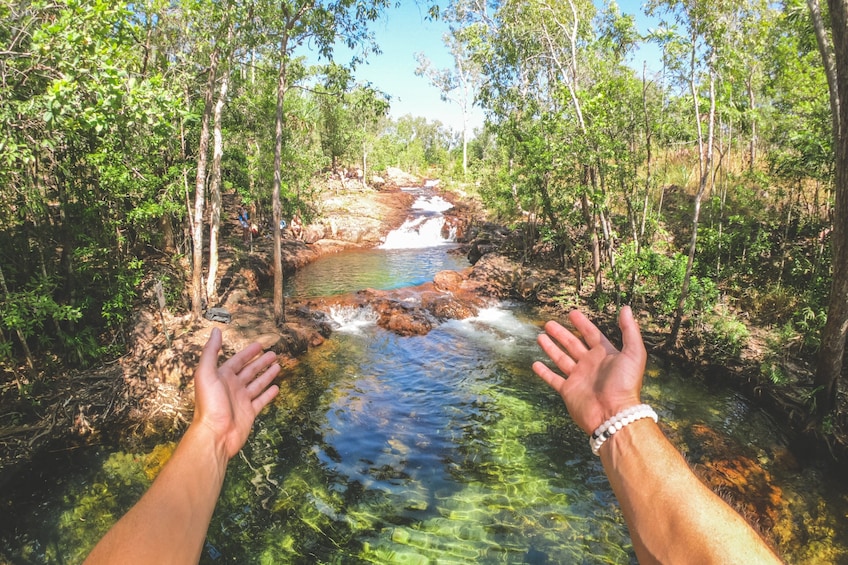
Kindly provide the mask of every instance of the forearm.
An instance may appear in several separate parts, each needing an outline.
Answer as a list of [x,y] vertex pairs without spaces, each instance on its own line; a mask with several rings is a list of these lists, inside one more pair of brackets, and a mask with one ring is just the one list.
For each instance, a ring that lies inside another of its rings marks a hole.
[[778,559],[748,524],[694,475],[683,458],[664,436],[658,426],[648,418],[628,425],[604,444],[599,451],[613,489],[624,513],[640,563],[781,563]]
[[197,425],[192,425],[150,488],[139,501],[106,535],[88,557],[86,564],[113,563],[198,563],[208,526],[223,484],[227,460],[208,432]]

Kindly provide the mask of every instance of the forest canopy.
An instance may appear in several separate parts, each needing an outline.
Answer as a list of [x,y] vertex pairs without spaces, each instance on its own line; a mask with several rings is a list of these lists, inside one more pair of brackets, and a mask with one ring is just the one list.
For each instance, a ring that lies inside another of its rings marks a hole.
[[[143,289],[161,283],[170,309],[197,314],[216,301],[216,269],[202,258],[218,245],[222,192],[259,211],[279,242],[278,220],[300,213],[307,221],[318,213],[315,177],[355,168],[363,184],[389,166],[444,179],[478,196],[496,220],[527,233],[525,254],[551,253],[595,304],[648,304],[670,321],[669,346],[676,345],[682,325],[709,327],[710,338],[729,359],[738,354],[748,335],[743,319],[773,330],[772,356],[762,372],[776,383],[786,378],[781,362],[794,354],[830,358],[830,374],[819,371],[819,415],[825,417],[835,405],[834,365],[841,369],[844,330],[825,328],[848,314],[828,309],[841,295],[835,285],[842,279],[840,205],[841,111],[838,67],[848,59],[838,49],[845,21],[816,2],[650,0],[644,8],[659,25],[644,31],[613,2],[453,0],[449,5],[423,4],[424,12],[449,24],[444,40],[455,66],[438,70],[422,55],[417,70],[466,113],[474,104],[485,111],[485,126],[470,132],[468,123],[444,124],[413,116],[389,118],[390,99],[376,85],[358,83],[355,69],[377,46],[368,26],[390,6],[389,1],[151,1],[141,4],[99,0],[0,2],[0,370],[25,394],[36,370],[47,365],[85,366],[122,353],[131,316]],[[651,69],[632,67],[634,49],[649,42],[662,53]],[[333,56],[341,45],[355,56],[342,62]],[[275,317],[285,314],[275,293]]]

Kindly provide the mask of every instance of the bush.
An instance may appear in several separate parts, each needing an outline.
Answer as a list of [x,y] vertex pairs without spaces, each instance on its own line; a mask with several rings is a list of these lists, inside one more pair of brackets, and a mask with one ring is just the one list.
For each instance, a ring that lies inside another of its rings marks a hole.
[[743,323],[733,314],[723,309],[718,309],[707,316],[706,322],[708,327],[705,339],[719,360],[726,360],[738,358],[743,348],[746,344],[750,336],[747,326]]
[[[672,315],[676,310],[685,275],[687,256],[677,253],[670,257],[657,252],[652,249],[642,249],[638,255],[635,251],[635,245],[631,242],[620,248],[615,271],[611,276],[622,293],[621,298],[630,303],[651,303],[661,314]],[[719,296],[716,286],[710,279],[694,276],[694,268],[690,280],[689,294],[684,304],[684,314],[711,309]]]

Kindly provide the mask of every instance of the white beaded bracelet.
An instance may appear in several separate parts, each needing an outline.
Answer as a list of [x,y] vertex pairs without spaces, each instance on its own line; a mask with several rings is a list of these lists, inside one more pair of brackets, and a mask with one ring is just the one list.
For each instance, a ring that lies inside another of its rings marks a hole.
[[656,422],[658,421],[658,415],[648,404],[640,404],[626,409],[620,412],[600,425],[591,436],[589,442],[591,449],[595,456],[599,455],[599,449],[603,443],[618,431],[637,420],[650,417]]

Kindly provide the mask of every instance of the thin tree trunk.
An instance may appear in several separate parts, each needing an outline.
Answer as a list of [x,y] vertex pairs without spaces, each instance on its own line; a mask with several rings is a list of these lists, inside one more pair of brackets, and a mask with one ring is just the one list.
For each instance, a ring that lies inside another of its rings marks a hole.
[[749,143],[749,170],[754,172],[757,156],[758,135],[757,118],[754,105],[755,105],[755,95],[753,85],[753,70],[746,83],[748,94],[748,98],[751,123],[751,135]]
[[652,131],[650,125],[650,118],[648,108],[647,95],[646,64],[643,64],[643,103],[645,123],[646,170],[645,185],[645,193],[642,210],[640,226],[637,239],[635,238],[637,246],[637,254],[641,252],[642,238],[644,237],[649,206],[649,198],[653,180]]
[[[22,348],[29,368],[34,369],[34,362],[32,353],[28,345],[25,337],[20,328],[16,328],[15,331]],[[2,269],[2,265],[0,265],[0,287],[7,298],[10,296],[10,292],[6,282],[4,273]],[[20,391],[20,383],[18,382],[19,393]]]
[[274,247],[273,259],[274,273],[273,303],[275,324],[282,325],[285,321],[285,309],[283,289],[284,281],[283,275],[280,221],[282,217],[281,189],[282,185],[282,162],[284,119],[284,104],[287,85],[287,38],[282,41],[280,48],[280,63],[278,72],[275,123],[275,138],[274,177],[272,195]]
[[217,303],[217,279],[219,260],[218,245],[222,202],[221,187],[221,164],[223,152],[222,123],[222,112],[225,104],[229,83],[230,74],[228,70],[223,73],[218,99],[215,106],[214,113],[213,140],[213,154],[210,187],[210,197],[211,207],[210,214],[209,265],[206,286],[207,299],[210,304]]
[[692,57],[692,64],[693,72],[690,85],[693,96],[696,118],[698,125],[700,176],[699,188],[695,197],[692,224],[692,232],[686,269],[673,323],[667,342],[668,347],[676,347],[686,301],[688,297],[692,270],[696,248],[701,202],[711,175],[716,101],[715,96],[715,87],[714,54],[710,55],[709,72],[709,85],[710,107],[708,122],[708,131],[706,144],[701,133],[700,120],[700,113],[698,109],[698,98],[694,70],[694,62],[695,52],[693,48]]
[[817,388],[816,401],[816,415],[820,423],[836,409],[838,392],[844,360],[844,351],[848,326],[848,137],[845,133],[848,122],[848,104],[843,102],[848,99],[848,7],[845,0],[829,0],[832,37],[832,50],[823,24],[817,0],[807,0],[809,6],[827,77],[830,94],[835,160],[833,227],[831,238],[833,271],[827,319],[822,332],[815,382]]
[[202,313],[203,305],[203,283],[202,279],[203,257],[203,216],[205,208],[205,196],[206,172],[208,157],[209,131],[209,124],[213,109],[215,88],[219,55],[219,47],[215,46],[210,56],[210,64],[204,97],[205,101],[200,130],[195,185],[194,225],[192,234],[193,246],[192,291],[192,319],[199,319]]

